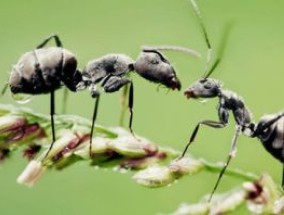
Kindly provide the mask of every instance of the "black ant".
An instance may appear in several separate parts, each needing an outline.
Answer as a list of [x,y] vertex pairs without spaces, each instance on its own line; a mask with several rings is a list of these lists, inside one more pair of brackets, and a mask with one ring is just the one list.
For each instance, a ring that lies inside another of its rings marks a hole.
[[[51,35],[38,45],[35,50],[26,53],[21,56],[17,63],[13,66],[8,83],[2,91],[3,95],[8,85],[13,95],[24,94],[36,95],[43,94],[50,94],[50,112],[52,136],[52,142],[45,156],[46,157],[52,148],[56,138],[54,122],[55,106],[55,91],[64,85],[70,90],[76,92],[78,83],[82,81],[82,76],[77,67],[77,61],[75,55],[70,51],[64,48],[61,41],[57,35]],[[56,47],[53,47],[43,48],[51,39],[55,39]]]
[[[213,65],[212,68],[206,71],[202,78],[195,82],[186,89],[184,93],[186,97],[195,99],[200,98],[219,98],[218,107],[218,115],[219,121],[207,120],[199,121],[191,135],[189,141],[184,150],[180,158],[184,156],[189,146],[195,139],[201,125],[203,125],[215,128],[223,128],[227,126],[229,118],[229,112],[232,111],[236,125],[235,133],[233,137],[229,154],[224,166],[219,175],[216,183],[209,197],[210,202],[215,192],[224,173],[236,151],[237,140],[240,134],[242,133],[250,137],[256,137],[261,141],[265,148],[270,154],[284,164],[284,112],[263,116],[256,125],[252,120],[251,114],[242,98],[233,91],[223,89],[219,81],[218,80],[209,78],[210,76],[220,63],[223,52],[223,47],[220,51],[219,56]],[[208,52],[211,52],[211,46],[198,8],[194,0],[191,0],[192,5],[202,27],[202,31],[205,36],[206,43],[208,48]],[[282,187],[284,187],[284,165],[283,168]],[[207,63],[208,64],[210,57]]]
[[[169,61],[159,50],[181,50],[199,58],[199,53],[196,52],[190,49],[173,46],[159,46],[155,47],[144,47],[137,59],[135,61],[130,57],[124,54],[109,54],[93,60],[88,63],[82,72],[82,82],[78,84],[78,89],[83,89],[88,88],[92,97],[96,99],[96,100],[93,112],[90,143],[90,147],[89,151],[91,157],[92,145],[92,139],[94,127],[97,116],[100,93],[98,86],[103,88],[104,92],[109,93],[115,92],[130,84],[128,96],[128,106],[130,113],[129,124],[128,126],[132,134],[135,135],[132,129],[134,94],[134,88],[133,83],[129,76],[132,71],[149,81],[155,83],[160,84],[170,89],[175,90],[181,90],[181,84],[176,74],[175,70]],[[124,97],[128,93],[124,91]]]

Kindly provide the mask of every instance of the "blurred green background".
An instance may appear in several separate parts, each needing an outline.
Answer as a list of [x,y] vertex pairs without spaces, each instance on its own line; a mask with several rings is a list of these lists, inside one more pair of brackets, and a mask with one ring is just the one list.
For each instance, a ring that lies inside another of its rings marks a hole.
[[[24,52],[31,50],[47,36],[53,33],[59,33],[65,47],[77,54],[81,69],[90,60],[108,53],[124,53],[134,58],[138,57],[140,45],[169,44],[182,45],[196,49],[204,55],[207,50],[196,19],[187,0],[123,0],[119,1],[109,0],[51,0],[47,1],[39,0],[20,1],[16,0],[0,0],[0,55],[1,85],[5,84],[12,66]],[[146,189],[135,184],[131,179],[130,174],[119,174],[111,171],[95,170],[82,161],[62,172],[49,171],[34,188],[30,189],[16,184],[16,178],[28,162],[22,159],[19,152],[1,166],[0,173],[0,190],[1,214],[54,214],[149,214],[168,213],[174,211],[181,202],[195,202],[211,190],[218,175],[210,173],[202,173],[191,177],[187,177],[170,187],[159,189]],[[283,54],[284,40],[284,2],[280,0],[237,0],[202,0],[198,1],[213,46],[217,48],[220,41],[222,29],[229,20],[234,19],[235,25],[230,36],[222,63],[213,76],[221,80],[225,87],[242,95],[257,121],[264,113],[274,113],[284,108],[283,92],[284,68]],[[146,81],[134,74],[133,78],[135,85],[135,102],[134,131],[162,145],[170,146],[182,150],[191,132],[198,121],[202,119],[217,119],[216,107],[217,100],[210,100],[205,105],[197,101],[189,101],[179,92],[169,92],[163,89],[157,90],[157,86]],[[231,164],[231,168],[238,168],[260,174],[264,172],[270,173],[279,184],[281,180],[281,165],[268,154],[257,140],[242,136],[239,141],[238,154]],[[234,122],[231,116],[230,125],[224,129],[202,128],[195,144],[190,148],[190,152],[197,157],[203,157],[210,161],[223,161],[227,155],[234,128]],[[200,77],[203,71],[204,60],[197,60],[180,53],[167,53],[167,55],[174,64],[182,81],[183,89]],[[108,126],[117,125],[119,112],[119,93],[102,96],[98,119],[99,123]],[[94,103],[87,91],[71,95],[68,105],[68,112],[90,118]],[[39,112],[49,113],[49,96],[36,96],[27,106]],[[218,190],[225,191],[242,182],[225,176]],[[17,105],[8,94],[1,98],[1,103],[11,103]],[[57,92],[57,111],[61,110],[61,91]],[[240,210],[235,214],[245,214],[244,210]]]

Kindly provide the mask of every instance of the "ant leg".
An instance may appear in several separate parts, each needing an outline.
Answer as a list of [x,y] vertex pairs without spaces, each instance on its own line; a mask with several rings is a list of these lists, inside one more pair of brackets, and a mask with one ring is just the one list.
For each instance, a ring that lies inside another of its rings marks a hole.
[[187,151],[189,146],[190,146],[192,142],[194,142],[196,136],[198,132],[200,125],[204,125],[215,128],[223,128],[227,125],[225,123],[221,122],[214,121],[208,120],[203,120],[205,121],[200,121],[195,128],[191,136],[190,137],[189,141],[186,146],[182,154],[179,159],[183,158],[185,155]]
[[97,95],[95,104],[93,113],[92,122],[90,137],[89,153],[90,158],[92,158],[92,140],[93,134],[95,123],[97,117],[98,107],[100,95]]
[[6,82],[1,92],[1,97],[4,96],[4,95],[6,92],[9,84],[7,83]]
[[37,49],[43,48],[51,39],[54,39],[57,47],[63,47],[62,43],[59,37],[57,37],[59,36],[55,34],[53,35],[52,35],[46,38],[43,42],[39,44],[36,48]]
[[[45,160],[52,148],[55,141],[55,128],[54,123],[55,105],[55,93],[53,89],[50,93],[50,114],[51,120],[52,138],[52,142],[46,154],[45,155],[43,160]],[[38,78],[38,82],[42,84],[44,86],[46,86],[45,83],[42,71],[40,67],[40,66],[36,51],[34,49],[35,64],[34,63],[35,71],[36,73]]]
[[239,136],[241,131],[241,127],[239,126],[237,126],[234,136],[232,140],[231,148],[228,157],[224,166],[219,174],[217,181],[212,191],[208,200],[208,202],[210,202],[219,184],[221,179],[227,168],[231,160],[235,153],[236,148],[237,140]]
[[132,80],[130,83],[129,96],[128,103],[128,107],[130,112],[129,125],[130,132],[131,132],[133,136],[134,134],[134,133],[132,129],[133,114],[133,110],[134,96],[134,88]]
[[127,106],[126,99],[128,92],[128,85],[125,85],[123,88],[120,99],[121,111],[120,110],[119,125],[122,126],[123,126],[124,122],[125,114]]
[[52,137],[52,142],[46,154],[45,155],[43,160],[45,160],[46,159],[54,144],[55,140],[55,127],[54,122],[55,106],[55,92],[53,91],[51,91],[50,96],[50,113],[51,121]]
[[134,133],[132,129],[133,113],[134,89],[133,84],[131,80],[127,78],[123,78],[115,76],[112,76],[102,83],[102,85],[104,88],[105,92],[109,93],[117,91],[124,86],[128,84],[130,84],[129,92],[128,97],[128,107],[130,112],[129,127],[130,132],[134,135]]
[[[45,39],[44,40],[43,42],[39,44],[36,48],[37,49],[43,48],[51,39],[54,39],[57,47],[63,47],[63,45],[58,35],[56,34],[54,34],[50,36]],[[68,92],[66,86],[64,90],[63,102],[62,113],[66,113],[66,105],[68,96]],[[63,68],[63,64],[64,58],[63,53],[62,51],[61,72]]]

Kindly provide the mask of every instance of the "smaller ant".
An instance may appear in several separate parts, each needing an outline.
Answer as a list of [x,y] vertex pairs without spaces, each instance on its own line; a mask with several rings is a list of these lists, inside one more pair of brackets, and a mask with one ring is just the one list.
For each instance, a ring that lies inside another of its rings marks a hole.
[[[206,71],[202,78],[190,85],[184,92],[186,97],[195,99],[200,98],[218,98],[218,121],[208,120],[202,120],[198,122],[190,137],[189,141],[186,146],[180,158],[184,157],[188,148],[195,139],[201,125],[208,126],[214,128],[223,128],[227,126],[229,119],[229,113],[232,112],[236,125],[235,133],[232,140],[231,145],[230,152],[224,166],[219,175],[216,183],[210,195],[209,200],[210,202],[219,184],[221,179],[229,164],[232,158],[235,154],[238,137],[242,133],[249,137],[256,137],[260,140],[267,151],[274,157],[284,164],[284,111],[275,114],[263,116],[256,125],[252,120],[251,114],[244,101],[239,95],[232,91],[224,89],[218,80],[209,78],[219,64],[221,60],[223,52],[223,47],[220,51],[219,56],[210,69]],[[192,5],[202,27],[209,53],[211,50],[211,46],[198,8],[194,0],[191,0]],[[284,187],[284,166],[283,164],[282,183],[282,187]],[[206,63],[209,64],[210,56]],[[225,34],[224,41],[227,36]],[[207,64],[205,68],[209,68]]]

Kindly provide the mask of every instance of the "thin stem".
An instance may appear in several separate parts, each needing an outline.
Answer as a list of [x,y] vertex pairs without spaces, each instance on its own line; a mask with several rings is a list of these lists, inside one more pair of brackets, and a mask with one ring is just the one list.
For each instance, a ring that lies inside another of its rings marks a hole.
[[[239,178],[245,180],[253,181],[259,178],[256,174],[247,172],[240,170],[236,169],[232,169],[228,168],[224,174],[228,176],[233,176],[231,177]],[[203,159],[201,160],[204,165],[206,169],[207,170],[211,172],[218,173],[223,169],[223,165],[218,164],[214,163],[211,163]]]
[[[258,179],[259,177],[258,175],[250,172],[246,172],[242,170],[228,168],[224,174],[228,176],[245,180],[253,181]],[[207,171],[214,173],[220,173],[223,168],[223,165],[221,164],[209,162],[203,159],[199,160],[201,161]],[[161,147],[160,150],[164,152],[171,158],[176,158],[180,156],[181,152],[173,149],[171,148]]]
[[[37,122],[36,123],[40,124],[41,128],[46,129],[50,129],[50,118],[47,116],[42,114],[36,113],[29,109],[25,108],[19,108],[14,106],[8,105],[0,105],[0,113],[11,115],[17,115],[25,117],[31,123]],[[77,126],[81,126],[91,128],[91,121],[87,119],[78,116],[70,115],[60,115],[56,117],[55,124],[56,128],[60,127],[70,129],[76,129]],[[259,178],[256,174],[246,172],[241,170],[233,169],[226,169],[225,175],[244,180],[248,180],[253,181]],[[159,151],[165,155],[165,159],[162,159],[158,162],[163,161],[162,165],[165,166],[169,160],[173,160],[178,158],[181,152],[173,149],[169,147],[159,147]],[[114,129],[110,129],[96,124],[95,128],[97,133],[98,133],[104,137],[111,138],[116,138],[119,136],[119,132]],[[198,159],[202,164],[204,166],[204,170],[215,173],[220,173],[223,167],[223,165],[218,164],[209,162],[203,159]]]
[[[50,117],[46,115],[39,113],[33,111],[33,110],[26,108],[21,108],[10,105],[6,105],[0,104],[0,113],[4,113],[0,115],[5,115],[9,113],[17,115],[21,115],[25,117],[27,117],[28,121],[35,122],[39,123],[44,129],[50,127]],[[54,122],[56,126],[58,126],[70,128],[74,126],[74,124],[85,126],[90,128],[91,126],[91,121],[85,118],[79,116],[73,115],[58,115],[55,120]],[[95,125],[95,129],[100,133],[103,133],[110,138],[115,138],[119,135],[117,133],[110,129],[100,125]]]

